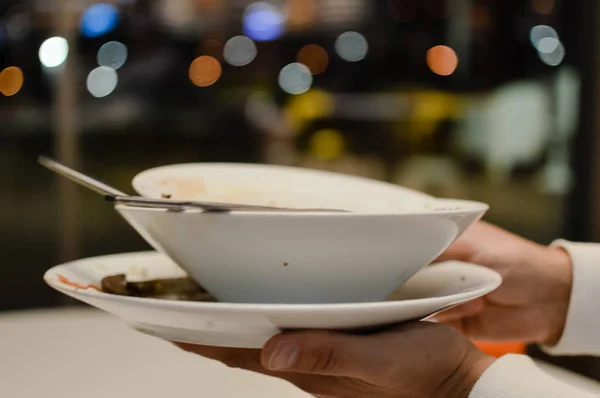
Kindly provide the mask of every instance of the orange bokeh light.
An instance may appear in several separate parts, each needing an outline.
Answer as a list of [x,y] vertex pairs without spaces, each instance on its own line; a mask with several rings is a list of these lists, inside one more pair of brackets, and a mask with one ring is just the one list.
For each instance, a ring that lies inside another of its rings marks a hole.
[[556,0],[531,0],[531,6],[533,10],[542,15],[547,15],[551,14],[554,10],[556,5]]
[[24,82],[24,78],[22,70],[18,67],[8,67],[0,73],[0,91],[3,95],[8,96],[12,96],[16,94],[20,91],[22,87]]
[[310,26],[315,22],[317,11],[317,6],[315,0],[289,0],[287,6],[288,4],[288,12],[289,16],[287,21],[290,26],[295,28]]
[[197,58],[191,63],[189,70],[189,77],[193,84],[200,87],[206,87],[213,84],[221,77],[222,69],[220,62],[214,57],[205,55]]
[[427,64],[433,73],[443,76],[448,76],[455,72],[458,65],[458,58],[454,50],[447,46],[439,45],[428,50],[426,58]]
[[297,57],[297,62],[306,65],[310,70],[313,75],[316,75],[325,72],[328,66],[329,61],[329,57],[327,51],[322,47],[318,45],[313,44],[309,44],[304,47],[298,52]]

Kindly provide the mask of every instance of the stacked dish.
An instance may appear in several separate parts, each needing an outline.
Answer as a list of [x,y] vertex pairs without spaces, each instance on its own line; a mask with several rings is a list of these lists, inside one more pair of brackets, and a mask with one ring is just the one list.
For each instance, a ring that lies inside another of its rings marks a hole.
[[[470,264],[453,262],[426,267],[488,209],[487,205],[476,202],[435,198],[391,184],[333,173],[276,166],[232,164],[191,164],[168,166],[145,171],[134,178],[133,185],[139,195],[152,199],[195,200],[302,209],[313,208],[346,210],[348,212],[260,211],[204,212],[200,210],[177,211],[119,204],[114,207],[156,251],[145,253],[123,254],[77,261],[52,268],[45,275],[46,282],[59,291],[121,317],[135,329],[167,340],[199,344],[256,348],[284,329],[329,329],[355,331],[373,330],[409,320],[423,319],[439,311],[489,293],[502,282],[495,272]],[[167,285],[178,291],[165,291]]]

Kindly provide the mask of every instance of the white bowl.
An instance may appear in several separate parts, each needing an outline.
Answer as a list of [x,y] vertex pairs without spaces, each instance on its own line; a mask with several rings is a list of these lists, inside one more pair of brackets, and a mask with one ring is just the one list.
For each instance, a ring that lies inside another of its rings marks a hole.
[[197,211],[174,212],[166,210],[116,206],[118,212],[156,249],[166,254],[221,301],[244,303],[344,303],[381,301],[440,254],[472,223],[480,218],[488,208],[485,204],[464,201],[440,200],[392,185],[365,179],[330,173],[275,166],[205,164],[174,166],[147,171],[134,178],[134,186],[141,195],[158,198],[167,190],[174,198],[213,200],[290,207],[329,207],[353,210],[353,213],[204,213]]

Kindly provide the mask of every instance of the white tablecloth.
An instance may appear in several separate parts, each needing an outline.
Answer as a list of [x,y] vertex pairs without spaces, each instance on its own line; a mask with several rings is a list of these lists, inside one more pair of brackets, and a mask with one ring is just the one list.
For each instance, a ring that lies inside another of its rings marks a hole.
[[[181,351],[170,344],[132,331],[116,318],[88,308],[0,313],[0,396],[14,398],[141,398],[192,397],[229,398],[234,397],[255,398],[305,398],[309,396],[287,383],[242,371],[230,369],[220,364]],[[569,372],[542,364],[545,369],[568,382],[600,394],[600,384]]]

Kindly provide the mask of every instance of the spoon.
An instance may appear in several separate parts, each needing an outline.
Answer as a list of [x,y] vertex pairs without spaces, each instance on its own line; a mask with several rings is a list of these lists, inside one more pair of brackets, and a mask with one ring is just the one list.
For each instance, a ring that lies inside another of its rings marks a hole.
[[298,209],[263,206],[239,204],[199,201],[180,201],[165,199],[154,199],[137,196],[131,196],[118,190],[95,179],[70,168],[56,161],[44,156],[40,156],[38,161],[42,166],[63,176],[105,197],[106,200],[113,203],[138,207],[157,208],[181,211],[193,209],[200,209],[206,212],[254,211],[263,212],[267,211],[276,212],[335,212],[337,213],[349,211],[334,209]]

